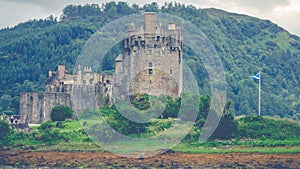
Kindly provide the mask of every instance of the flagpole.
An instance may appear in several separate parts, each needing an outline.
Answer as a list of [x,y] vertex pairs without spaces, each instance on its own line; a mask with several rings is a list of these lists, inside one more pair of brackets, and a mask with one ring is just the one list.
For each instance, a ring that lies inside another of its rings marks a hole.
[[[259,92],[258,94],[259,94],[258,98],[259,96],[258,101],[258,116],[262,115],[261,114],[261,75],[260,75],[259,82],[259,90],[258,88]],[[260,71],[259,73],[260,74]]]

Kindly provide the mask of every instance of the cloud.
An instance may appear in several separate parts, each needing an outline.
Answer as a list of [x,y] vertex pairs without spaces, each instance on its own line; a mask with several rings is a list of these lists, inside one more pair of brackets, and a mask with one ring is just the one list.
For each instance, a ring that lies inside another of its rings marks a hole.
[[32,6],[27,4],[21,3],[12,2],[6,1],[2,1],[0,7],[0,19],[1,21],[0,26],[3,27],[15,25],[16,23],[23,22],[27,20],[39,17],[44,13],[36,6]]
[[284,6],[278,6],[272,10],[271,15],[273,20],[278,23],[289,29],[292,33],[298,33],[296,34],[300,35],[300,24],[299,20],[300,14],[300,1],[296,0],[291,0],[290,3]]
[[[254,16],[264,19],[268,19],[276,23],[291,32],[300,35],[300,22],[297,20],[300,15],[300,0],[179,0],[175,2],[187,4],[191,4],[196,6],[202,8],[212,7],[222,9],[227,11],[232,12]],[[63,8],[70,4],[77,4],[96,3],[101,4],[108,1],[102,0],[50,0],[52,1],[44,0],[0,0],[0,28],[3,27],[16,25],[17,23],[26,21],[32,19],[42,19],[52,14],[53,15],[59,17]],[[130,4],[136,3],[142,5],[150,2],[139,0],[128,0],[127,2]],[[157,0],[158,4],[163,5],[165,2],[165,0]]]
[[300,15],[300,0],[199,0],[201,1],[195,0],[190,0],[191,3],[203,8],[212,7],[222,9],[227,11],[236,13],[245,14],[263,19],[268,19],[291,32],[300,36],[300,23],[298,18]]

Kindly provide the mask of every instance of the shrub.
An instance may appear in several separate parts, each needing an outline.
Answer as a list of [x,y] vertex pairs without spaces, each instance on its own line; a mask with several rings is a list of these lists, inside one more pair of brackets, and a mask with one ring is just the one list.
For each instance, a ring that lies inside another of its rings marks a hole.
[[49,122],[42,123],[38,128],[40,130],[44,130],[53,128],[53,124],[52,126],[51,122],[47,121]]
[[300,126],[297,122],[285,119],[279,119],[268,117],[264,117],[261,116],[257,117],[244,117],[239,119],[238,132],[238,136],[242,138],[266,139],[273,139],[277,140],[294,139],[299,138],[300,134]]
[[6,140],[11,132],[11,130],[10,126],[8,122],[4,120],[1,120],[0,123],[0,141],[5,140]]
[[62,105],[57,105],[59,106],[56,106],[52,109],[51,114],[51,120],[54,121],[63,121],[67,118],[71,118],[73,114],[73,110],[70,107]]

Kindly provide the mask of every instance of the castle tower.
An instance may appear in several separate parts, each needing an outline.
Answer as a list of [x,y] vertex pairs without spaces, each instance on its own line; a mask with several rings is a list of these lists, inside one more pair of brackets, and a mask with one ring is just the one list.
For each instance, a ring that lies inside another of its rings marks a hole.
[[133,22],[130,26],[129,31],[128,29],[129,36],[135,35],[134,34],[134,33],[136,30],[134,23]]
[[156,26],[156,14],[153,12],[147,12],[144,14],[145,20],[144,25],[145,29],[144,27],[145,35],[147,37],[151,37],[155,36]]
[[[116,67],[116,82],[115,86],[117,91],[122,98],[126,93],[127,87],[129,87],[129,95],[140,93],[146,93],[152,95],[166,94],[174,98],[179,96],[182,91],[182,32],[180,27],[176,27],[176,23],[170,23],[168,26],[168,30],[163,30],[162,25],[156,22],[156,15],[152,12],[148,12],[144,14],[145,21],[143,26],[135,32],[132,26],[129,27],[129,36],[123,40],[124,47],[122,56],[120,54],[115,61]],[[140,30],[143,30],[143,34]]]
[[65,65],[58,65],[58,69],[57,73],[58,79],[64,79],[65,77],[65,71],[66,73]]

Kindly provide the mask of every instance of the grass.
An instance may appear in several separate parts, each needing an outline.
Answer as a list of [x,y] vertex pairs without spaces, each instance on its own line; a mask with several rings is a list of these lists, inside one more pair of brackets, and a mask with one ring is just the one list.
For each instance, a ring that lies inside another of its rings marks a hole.
[[[57,144],[53,145],[38,145],[35,151],[68,151],[72,152],[85,151],[91,151],[102,152],[111,150],[112,153],[127,154],[146,151],[147,152],[153,152],[157,150],[162,148],[162,144],[156,141],[136,142],[134,144],[130,142],[116,142],[110,144],[110,150],[105,147],[96,145],[94,142],[90,141],[91,142],[61,142]],[[255,153],[272,154],[295,153],[300,153],[300,145],[296,146],[287,146],[267,147],[263,147],[241,146],[242,145],[234,146],[223,146],[217,145],[216,147],[202,146],[197,146],[184,143],[180,143],[171,149],[177,152],[191,154],[206,154],[217,153],[221,154],[228,153]],[[171,144],[167,145],[166,143],[165,147],[171,147]]]
[[[85,121],[69,120],[63,122],[61,128],[56,128],[53,130],[57,130],[63,134],[68,135],[69,139],[67,141],[63,140],[51,145],[44,144],[41,142],[29,139],[21,139],[15,140],[14,144],[11,149],[13,150],[24,149],[28,149],[28,146],[31,150],[38,151],[98,151],[113,150],[113,152],[122,154],[135,152],[150,151],[154,151],[162,148],[172,148],[172,150],[183,153],[233,153],[237,152],[242,153],[300,153],[300,139],[280,140],[264,140],[246,139],[236,140],[238,139],[224,141],[220,140],[214,141],[209,141],[202,143],[180,143],[175,146],[176,140],[172,140],[175,142],[169,142],[173,138],[179,138],[178,131],[188,130],[189,126],[179,124],[175,124],[174,129],[168,132],[162,137],[158,136],[157,139],[149,138],[149,136],[145,135],[146,139],[138,139],[134,142],[125,140],[117,142],[109,142],[110,148],[107,148],[108,145],[103,144],[102,147],[96,144],[83,132],[83,128],[80,123],[85,122],[87,127],[99,123],[99,120],[95,119],[86,119]],[[37,126],[32,128],[37,130]],[[57,125],[54,121],[53,126]]]
[[97,151],[101,152],[104,151],[103,149],[94,143],[92,142],[60,142],[60,143],[53,145],[43,145],[38,146],[36,150],[34,151],[68,151],[72,152],[83,151]]
[[208,147],[196,147],[180,144],[173,148],[174,151],[177,151],[183,153],[199,154],[204,153],[202,154],[219,153],[221,154],[226,153],[254,153],[273,154],[292,153],[300,153],[300,146],[295,146],[289,147],[283,146],[285,147],[248,147],[240,146],[227,148],[223,147],[224,148]]
[[78,122],[80,121],[74,120],[68,120],[64,122],[63,123],[63,128],[62,128],[58,131],[63,132],[70,132],[75,130],[76,131],[80,130],[82,127],[80,123]]

